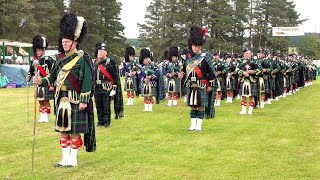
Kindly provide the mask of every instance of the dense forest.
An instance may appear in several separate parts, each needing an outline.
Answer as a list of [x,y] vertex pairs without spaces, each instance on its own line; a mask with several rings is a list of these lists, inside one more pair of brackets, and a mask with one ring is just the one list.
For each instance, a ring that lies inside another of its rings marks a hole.
[[57,46],[58,42],[59,22],[64,12],[74,12],[84,17],[88,23],[89,29],[86,40],[80,47],[92,55],[96,42],[106,42],[109,53],[115,55],[120,60],[124,53],[125,46],[130,45],[134,45],[138,50],[143,47],[150,47],[156,60],[161,59],[165,50],[171,46],[187,47],[188,32],[191,25],[207,26],[208,34],[204,48],[211,52],[220,51],[221,53],[226,52],[241,52],[243,47],[249,47],[255,51],[260,48],[265,49],[273,49],[286,54],[288,47],[295,46],[298,48],[300,54],[311,56],[319,57],[320,53],[317,47],[320,47],[318,36],[311,34],[307,34],[297,40],[289,37],[272,37],[272,27],[280,27],[299,26],[306,19],[299,19],[300,14],[295,9],[295,4],[288,0],[152,0],[147,7],[147,12],[145,15],[145,22],[138,25],[140,29],[140,34],[138,39],[126,39],[123,32],[125,27],[120,23],[120,16],[122,5],[118,0],[73,0],[68,3],[63,3],[67,1],[37,0],[18,0],[14,1],[4,0],[0,0],[0,39],[6,39],[27,42],[31,42],[32,38],[37,34],[45,36],[49,39],[50,46]]

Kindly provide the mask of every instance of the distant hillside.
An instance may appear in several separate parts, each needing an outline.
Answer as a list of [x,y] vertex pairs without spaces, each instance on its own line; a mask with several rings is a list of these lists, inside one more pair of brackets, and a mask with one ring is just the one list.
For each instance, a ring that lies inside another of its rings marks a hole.
[[[293,45],[297,47],[299,46],[299,43],[304,36],[293,36],[295,37],[291,37],[291,40],[290,38],[292,45]],[[314,35],[314,33],[305,33],[305,35]],[[320,37],[320,33],[317,33],[317,36]]]
[[125,42],[125,44],[137,47],[141,47],[141,46],[144,42],[144,41],[138,38],[133,38],[135,39],[127,39]]

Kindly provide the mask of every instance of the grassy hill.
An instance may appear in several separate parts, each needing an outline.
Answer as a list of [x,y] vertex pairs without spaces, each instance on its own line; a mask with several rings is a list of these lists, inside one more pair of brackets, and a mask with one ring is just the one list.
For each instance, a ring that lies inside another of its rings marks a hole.
[[[135,100],[135,106],[125,106],[125,118],[118,120],[112,119],[111,129],[97,127],[97,151],[93,153],[86,153],[83,149],[79,151],[78,166],[74,168],[56,168],[52,167],[61,160],[61,151],[59,143],[59,133],[54,132],[54,119],[52,115],[49,123],[36,125],[35,160],[34,175],[31,170],[32,157],[33,107],[33,88],[7,89],[0,89],[0,121],[2,130],[0,134],[1,138],[0,159],[0,178],[17,179],[76,179],[320,179],[320,122],[319,117],[320,95],[320,82],[318,81],[312,86],[304,88],[293,95],[275,102],[271,105],[266,105],[264,109],[255,109],[252,115],[240,115],[240,103],[238,99],[232,104],[224,104],[216,109],[216,118],[211,120],[204,120],[202,132],[188,132],[186,128],[190,126],[189,109],[184,103],[181,122],[180,120],[179,106],[175,107],[165,107],[165,101],[158,105],[154,105],[153,112],[142,112],[143,106],[143,101],[141,97]],[[29,123],[27,116],[27,93],[29,93]]]

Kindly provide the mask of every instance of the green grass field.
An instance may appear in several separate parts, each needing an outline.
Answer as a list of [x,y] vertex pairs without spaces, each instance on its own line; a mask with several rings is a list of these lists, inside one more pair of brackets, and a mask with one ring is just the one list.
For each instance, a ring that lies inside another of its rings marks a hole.
[[112,119],[111,129],[97,127],[97,151],[93,153],[86,153],[83,149],[79,151],[78,161],[79,165],[74,168],[53,168],[55,164],[61,160],[61,152],[58,133],[54,132],[54,119],[52,115],[49,123],[37,124],[36,129],[35,158],[35,168],[32,174],[32,144],[33,122],[33,88],[29,88],[29,123],[27,116],[27,88],[9,89],[0,89],[0,121],[1,125],[0,172],[0,179],[134,179],[320,179],[320,120],[319,116],[320,96],[320,82],[318,81],[291,96],[274,101],[272,105],[265,105],[265,109],[255,109],[252,115],[240,115],[241,107],[238,99],[232,104],[221,103],[221,107],[216,107],[216,118],[211,120],[203,120],[202,132],[188,132],[186,128],[190,127],[189,108],[183,103],[182,121],[180,122],[179,106],[175,107],[165,107],[165,101],[153,107],[153,112],[142,112],[143,106],[143,98],[135,99],[135,106],[125,106],[125,118],[118,120]]

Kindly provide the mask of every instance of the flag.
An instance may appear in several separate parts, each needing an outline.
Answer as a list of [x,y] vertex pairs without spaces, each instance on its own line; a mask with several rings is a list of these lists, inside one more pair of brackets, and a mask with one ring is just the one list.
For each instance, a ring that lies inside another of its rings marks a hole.
[[29,55],[24,49],[20,47],[19,49],[19,53],[24,56],[28,56]]

